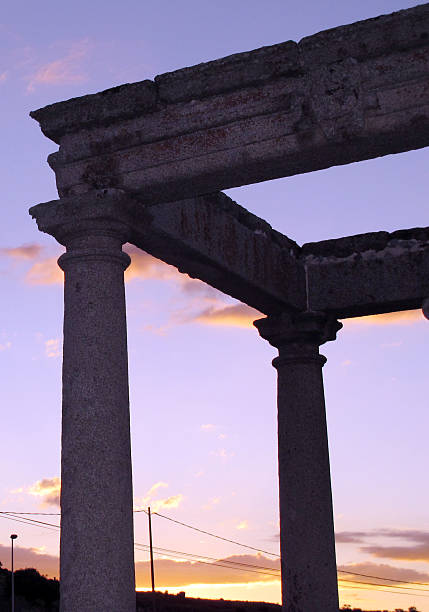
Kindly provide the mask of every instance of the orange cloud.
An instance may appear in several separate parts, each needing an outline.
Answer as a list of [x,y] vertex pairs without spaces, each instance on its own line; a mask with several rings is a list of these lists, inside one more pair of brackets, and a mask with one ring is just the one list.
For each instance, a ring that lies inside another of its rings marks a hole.
[[[52,578],[59,577],[59,557],[52,555],[43,553],[37,548],[27,548],[20,546],[18,539],[17,544],[14,548],[14,569],[35,568],[42,574]],[[0,560],[5,568],[10,569],[9,563],[10,557],[10,546],[5,546],[0,544]]]
[[168,487],[168,484],[164,482],[158,482],[152,486],[146,494],[141,498],[135,500],[134,506],[135,510],[146,510],[150,506],[152,511],[156,512],[164,508],[177,508],[185,497],[181,494],[178,494],[161,499],[154,499],[159,489]]
[[38,85],[63,85],[83,82],[87,80],[87,76],[83,71],[80,64],[83,58],[87,55],[89,48],[89,42],[87,38],[72,45],[68,53],[63,57],[43,65],[38,68],[36,72],[28,77],[28,81],[27,92],[33,92]]
[[48,358],[55,358],[60,356],[61,354],[61,343],[60,339],[56,338],[57,339],[50,339],[46,341],[45,342],[45,353]]
[[411,310],[387,313],[383,314],[343,319],[342,322],[345,326],[354,325],[393,325],[391,324],[408,325],[424,320],[423,312],[419,309],[417,310]]
[[9,257],[13,259],[26,260],[31,260],[36,258],[40,255],[42,250],[42,246],[38,244],[30,244],[17,247],[7,248],[0,248],[0,255],[4,255]]
[[50,257],[34,263],[28,271],[25,278],[27,283],[33,285],[43,285],[60,284],[64,282],[64,274],[57,264],[57,257]]
[[52,478],[46,478],[38,481],[27,490],[28,494],[42,498],[42,506],[49,505],[60,506],[60,501],[61,481],[59,477],[54,477]]
[[248,328],[254,329],[253,325],[253,321],[263,316],[260,312],[245,304],[240,303],[221,307],[210,307],[195,316],[194,321],[205,324],[212,325],[218,325]]
[[386,579],[389,579],[389,584],[394,585],[396,579],[400,585],[401,581],[420,582],[429,582],[429,574],[409,568],[404,568],[393,566],[386,564],[378,564],[370,562],[361,562],[359,563],[347,564],[338,566],[339,574],[339,578],[345,580],[365,580],[365,577],[358,575],[361,574],[373,577],[374,576],[380,577],[381,580],[375,578],[371,578],[371,582],[382,585],[386,583]]
[[0,75],[0,84],[6,81],[8,73],[6,72],[8,71],[3,71]]
[[[193,561],[178,561],[162,558],[155,560],[155,571],[157,584],[168,587],[196,584],[229,584],[273,581],[280,578],[279,570],[280,564],[279,560],[273,560],[260,554],[256,555],[234,555],[211,562]],[[138,561],[136,565],[136,582],[138,588],[150,587],[150,561]]]
[[190,280],[189,277],[182,274],[174,267],[152,256],[146,252],[131,244],[126,244],[123,250],[131,257],[131,264],[125,272],[125,280],[128,282],[136,278],[145,279],[173,280],[179,283],[182,283]]

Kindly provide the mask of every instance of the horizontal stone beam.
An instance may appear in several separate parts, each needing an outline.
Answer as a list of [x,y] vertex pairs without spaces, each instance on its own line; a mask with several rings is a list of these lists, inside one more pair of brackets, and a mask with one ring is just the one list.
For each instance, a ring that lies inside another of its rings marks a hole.
[[338,318],[344,318],[421,308],[424,300],[429,297],[429,228],[416,228],[389,233],[383,232],[370,233],[303,245],[300,252],[300,260],[306,269],[309,309],[332,313]]
[[84,230],[90,227],[94,220],[101,218],[115,224],[121,223],[128,228],[126,232],[128,241],[186,273],[199,279],[266,314],[303,310],[306,302],[304,268],[296,256],[300,248],[293,241],[272,229],[268,223],[250,213],[223,194],[213,194],[199,198],[165,204],[146,205],[117,190],[110,189],[40,204],[31,208],[30,213],[37,221],[40,230],[55,236],[60,243],[65,243],[70,222],[76,232],[76,217]]
[[60,197],[67,197],[98,189],[114,187],[136,194],[146,203],[177,201],[236,186],[320,169],[427,146],[429,140],[429,3],[411,9],[333,29],[303,39],[300,43],[288,42],[161,75],[150,81],[125,85],[103,92],[54,104],[32,113],[46,135],[61,145],[59,151],[50,156],[50,164],[55,171]]

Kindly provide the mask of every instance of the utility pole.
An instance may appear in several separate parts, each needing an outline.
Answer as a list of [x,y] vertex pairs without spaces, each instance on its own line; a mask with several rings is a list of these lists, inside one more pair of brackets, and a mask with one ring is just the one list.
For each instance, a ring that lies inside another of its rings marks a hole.
[[18,537],[15,533],[10,535],[11,543],[11,600],[12,600],[11,604],[11,608],[12,612],[15,612],[15,596],[14,575],[14,548],[13,544],[15,539]]
[[153,551],[152,536],[151,513],[150,507],[148,507],[148,515],[149,531],[150,553],[151,574],[152,596],[152,601],[153,611],[155,612],[156,607],[155,602],[155,587],[154,568]]

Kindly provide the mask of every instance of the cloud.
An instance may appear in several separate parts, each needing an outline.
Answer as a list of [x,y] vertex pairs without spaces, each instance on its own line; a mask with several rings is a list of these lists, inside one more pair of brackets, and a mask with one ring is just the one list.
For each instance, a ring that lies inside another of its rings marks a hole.
[[248,328],[254,329],[253,325],[253,321],[263,316],[260,312],[245,304],[240,303],[231,305],[219,307],[218,305],[206,309],[197,314],[193,319],[196,322],[211,325],[218,325]]
[[27,273],[25,279],[28,284],[33,285],[43,285],[62,284],[64,281],[64,274],[57,264],[57,257],[50,257],[34,263]]
[[128,282],[135,279],[145,280],[146,279],[172,280],[181,284],[191,279],[178,271],[176,268],[154,257],[133,245],[127,243],[123,249],[131,258],[131,263],[125,272],[125,280]]
[[215,451],[211,451],[211,455],[221,458],[222,460],[226,460],[234,456],[234,452],[229,452],[224,448],[220,448]]
[[213,497],[208,501],[209,502],[201,507],[205,510],[210,510],[214,507],[220,503],[221,499],[218,497]]
[[61,481],[59,477],[53,477],[51,478],[45,478],[37,482],[28,488],[26,492],[34,496],[42,498],[42,506],[51,505],[56,506],[60,506],[60,501]]
[[243,520],[236,525],[236,529],[239,530],[245,530],[249,528],[248,522],[247,520]]
[[36,87],[42,85],[64,85],[84,82],[88,78],[81,66],[82,60],[87,56],[90,46],[88,39],[84,39],[71,45],[70,49],[63,57],[47,63],[41,66],[32,74],[28,78],[27,92],[31,92],[35,91]]
[[387,313],[383,314],[360,317],[355,317],[341,320],[345,326],[356,325],[407,325],[422,321],[424,317],[422,312],[419,308],[418,310],[411,310]]
[[159,489],[168,487],[167,483],[161,481],[154,484],[142,498],[136,498],[134,504],[134,510],[146,510],[150,506],[152,511],[155,512],[165,508],[177,508],[185,497],[181,494],[178,494],[161,499],[154,499]]
[[3,351],[7,350],[11,348],[12,344],[10,341],[8,341],[0,345],[0,352]]
[[210,431],[216,429],[216,425],[212,424],[205,424],[201,425],[201,430],[206,431]]
[[[386,584],[386,579],[389,579],[390,586],[394,586],[396,579],[400,585],[401,581],[420,582],[429,582],[429,573],[422,572],[409,568],[403,568],[385,564],[378,564],[370,562],[359,562],[361,563],[347,564],[338,566],[340,578],[346,580],[365,580],[364,576],[359,578],[358,574],[370,576],[377,576],[382,579],[371,578],[371,582],[378,584]],[[355,571],[357,575],[352,575]],[[390,582],[391,578],[394,582]]]
[[[40,548],[27,548],[20,546],[18,539],[16,546],[14,548],[14,569],[35,568],[42,574],[52,578],[59,576],[59,558],[53,555],[42,553]],[[10,569],[10,546],[5,546],[0,544],[0,560],[5,568]]]
[[[280,578],[279,570],[280,566],[279,560],[273,560],[260,554],[256,555],[237,555],[221,558],[216,562],[186,561],[175,561],[163,558],[154,560],[157,584],[168,587],[196,584],[229,584],[274,581],[276,577]],[[138,561],[136,565],[136,581],[138,588],[150,587],[150,561]],[[232,563],[247,564],[253,566],[261,566],[268,569],[256,569],[258,568],[241,566],[242,572],[232,568],[241,567]],[[216,563],[228,566],[226,568],[215,564]]]
[[[429,562],[429,532],[421,530],[385,529],[366,532],[341,532],[336,534],[336,543],[347,543],[364,544],[359,548],[363,552],[368,553],[377,558],[387,558],[396,560],[417,561]],[[398,545],[381,544],[368,545],[367,540],[373,538],[396,540],[400,540],[402,544]]]
[[0,84],[5,82],[7,78],[8,74],[8,72],[6,71],[2,71],[4,72],[0,73]]
[[46,341],[45,342],[45,353],[48,358],[55,358],[61,356],[61,345],[60,339],[56,338],[58,339],[50,339]]
[[37,258],[41,254],[42,250],[42,246],[38,244],[33,243],[17,247],[5,248],[0,248],[0,255],[9,257],[13,259],[24,260],[31,260]]

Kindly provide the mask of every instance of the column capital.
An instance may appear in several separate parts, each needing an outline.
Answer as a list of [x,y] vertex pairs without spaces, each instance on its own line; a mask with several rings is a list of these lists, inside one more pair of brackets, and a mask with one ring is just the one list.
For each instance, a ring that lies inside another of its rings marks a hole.
[[115,189],[94,190],[94,191],[80,195],[47,202],[33,206],[29,211],[32,217],[36,219],[39,230],[54,236],[63,246],[70,247],[76,240],[80,242],[87,236],[103,236],[119,239],[123,245],[131,237],[135,208],[137,204],[132,197],[121,190]]
[[316,361],[322,365],[327,361],[318,351],[319,346],[325,343],[336,339],[336,333],[342,328],[342,324],[332,316],[320,312],[310,311],[296,313],[282,313],[278,315],[271,315],[265,318],[254,321],[255,326],[262,337],[279,350],[279,357],[275,358],[273,362],[274,367],[291,362]]

